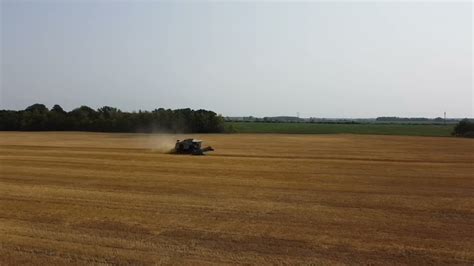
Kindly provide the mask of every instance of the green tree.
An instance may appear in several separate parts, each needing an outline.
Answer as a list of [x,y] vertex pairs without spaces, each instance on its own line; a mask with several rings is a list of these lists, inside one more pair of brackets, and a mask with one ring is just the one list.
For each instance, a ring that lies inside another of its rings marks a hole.
[[455,126],[453,133],[453,135],[457,136],[468,137],[474,137],[474,123],[469,120],[467,118],[462,120]]
[[68,118],[71,122],[72,130],[87,131],[87,130],[96,131],[94,127],[94,120],[98,117],[97,112],[93,109],[87,106],[82,106],[73,110],[68,114]]
[[33,104],[25,109],[25,111],[21,113],[21,129],[29,131],[40,131],[47,130],[47,115],[49,111],[45,105],[41,104]]
[[68,128],[67,119],[67,114],[63,109],[61,106],[56,104],[51,109],[48,113],[47,116],[47,120],[46,124],[47,130],[53,130],[60,131],[65,130]]

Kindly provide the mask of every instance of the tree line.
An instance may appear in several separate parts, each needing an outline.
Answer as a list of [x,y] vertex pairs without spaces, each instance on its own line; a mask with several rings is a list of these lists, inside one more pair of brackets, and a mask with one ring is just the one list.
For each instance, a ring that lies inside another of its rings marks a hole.
[[224,131],[224,119],[219,115],[212,111],[205,110],[179,109],[174,110],[161,108],[150,111],[125,112],[113,107],[105,106],[96,110],[86,106],[82,106],[74,109],[68,112],[58,105],[54,105],[50,110],[44,104],[34,104],[21,111],[4,110],[0,110],[0,130],[7,131],[86,131],[109,132],[142,132],[146,133],[157,132],[182,133],[216,133]]
[[442,122],[444,120],[440,117],[438,117],[434,119],[432,119],[421,117],[409,117],[411,118],[403,117],[399,117],[391,116],[389,117],[386,116],[382,117],[378,117],[377,116],[376,121],[380,121],[399,122],[397,121],[406,122],[419,122],[430,121],[435,120],[433,121],[438,121]]
[[446,123],[444,122],[454,123],[460,121],[457,119],[453,119],[451,118],[445,119],[441,117],[432,118],[418,117],[403,117],[386,116],[382,117],[377,117],[376,120],[378,122],[419,122],[423,123],[424,122],[435,123],[439,124],[440,123]]

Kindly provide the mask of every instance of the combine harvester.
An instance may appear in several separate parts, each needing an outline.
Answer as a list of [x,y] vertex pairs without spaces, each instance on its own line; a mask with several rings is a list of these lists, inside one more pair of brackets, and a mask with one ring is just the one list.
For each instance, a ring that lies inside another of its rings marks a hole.
[[186,139],[181,141],[177,140],[173,153],[178,154],[183,154],[200,155],[204,155],[204,152],[213,151],[215,150],[213,148],[209,146],[204,148],[201,148],[202,141],[201,140],[193,139]]

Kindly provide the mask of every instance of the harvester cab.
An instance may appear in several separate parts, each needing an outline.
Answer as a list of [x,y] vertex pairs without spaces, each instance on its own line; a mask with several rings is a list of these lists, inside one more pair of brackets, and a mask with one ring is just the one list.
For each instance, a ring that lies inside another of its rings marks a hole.
[[204,154],[204,152],[210,151],[214,151],[214,149],[213,148],[209,146],[204,148],[201,148],[202,141],[201,140],[193,139],[186,139],[181,141],[179,140],[178,139],[175,145],[175,153],[180,154],[205,155]]

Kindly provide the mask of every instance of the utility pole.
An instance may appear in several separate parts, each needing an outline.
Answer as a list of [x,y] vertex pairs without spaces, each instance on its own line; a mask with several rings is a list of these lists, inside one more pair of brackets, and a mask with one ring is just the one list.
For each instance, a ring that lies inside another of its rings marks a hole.
[[444,113],[444,125],[446,125],[446,110]]

